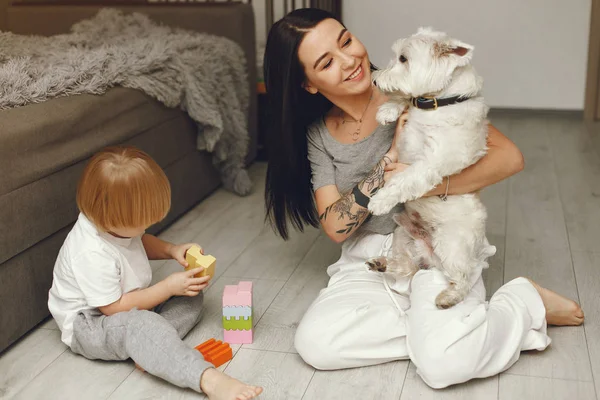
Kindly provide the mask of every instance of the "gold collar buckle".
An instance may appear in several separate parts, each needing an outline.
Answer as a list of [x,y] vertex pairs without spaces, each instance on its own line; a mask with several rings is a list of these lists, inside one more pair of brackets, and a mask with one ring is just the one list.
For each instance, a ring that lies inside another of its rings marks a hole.
[[[411,100],[411,104],[415,107],[419,109],[430,111],[436,110],[438,109],[438,105],[437,98],[436,98],[432,96],[419,96],[421,97],[413,97]],[[418,102],[419,98],[427,99],[433,101],[433,108],[423,108],[419,107]]]
[[437,98],[436,98],[433,96],[427,97],[429,96],[423,96],[423,98],[428,99],[433,101],[433,106],[435,106],[431,109],[426,109],[429,111],[437,110],[438,109],[438,105]]

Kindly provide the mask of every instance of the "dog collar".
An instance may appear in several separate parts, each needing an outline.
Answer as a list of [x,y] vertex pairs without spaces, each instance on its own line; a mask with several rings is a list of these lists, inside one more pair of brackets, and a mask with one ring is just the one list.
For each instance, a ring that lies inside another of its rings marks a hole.
[[414,107],[425,110],[435,110],[439,107],[453,104],[458,103],[465,101],[469,99],[469,97],[453,96],[454,97],[442,98],[439,99],[434,97],[415,97],[411,98],[410,102]]

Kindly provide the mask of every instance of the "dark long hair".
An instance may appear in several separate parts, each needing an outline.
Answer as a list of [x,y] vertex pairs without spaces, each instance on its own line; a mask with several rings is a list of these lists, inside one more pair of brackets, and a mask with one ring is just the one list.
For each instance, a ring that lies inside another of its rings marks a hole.
[[323,115],[332,107],[332,103],[319,93],[310,95],[302,86],[306,77],[298,56],[298,48],[307,31],[322,21],[330,18],[338,20],[335,16],[324,10],[309,8],[293,11],[274,24],[269,32],[264,59],[264,74],[271,122],[266,136],[267,140],[268,164],[265,192],[267,218],[282,238],[287,240],[289,236],[288,221],[299,231],[303,231],[305,225],[319,227],[319,221],[312,190],[310,164],[308,158],[307,127],[319,117]]

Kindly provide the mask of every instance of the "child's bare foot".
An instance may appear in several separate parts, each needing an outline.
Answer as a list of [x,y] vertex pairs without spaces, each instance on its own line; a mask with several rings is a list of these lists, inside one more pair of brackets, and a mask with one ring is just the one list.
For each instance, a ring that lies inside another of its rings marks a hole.
[[542,287],[529,279],[529,280],[539,293],[546,309],[546,320],[549,325],[556,325],[563,326],[567,325],[574,326],[581,325],[584,321],[584,313],[577,303],[558,294],[552,291]]
[[258,387],[247,385],[213,368],[209,368],[201,375],[200,387],[203,392],[207,395],[210,400],[248,400],[256,397],[264,390],[260,387]]

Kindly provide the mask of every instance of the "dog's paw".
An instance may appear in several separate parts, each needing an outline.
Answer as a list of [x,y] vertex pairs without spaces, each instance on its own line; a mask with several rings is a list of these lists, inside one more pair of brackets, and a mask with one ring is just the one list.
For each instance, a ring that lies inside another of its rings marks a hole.
[[396,180],[394,183],[397,188],[397,192],[399,193],[398,198],[398,203],[405,203],[416,200],[424,196],[430,189],[424,189],[411,184],[409,177],[403,176],[400,174],[396,176]]
[[407,203],[407,202],[416,200],[419,197],[413,196],[411,195],[403,192],[400,196],[399,201],[399,203]]
[[435,301],[436,305],[439,309],[447,309],[452,307],[461,302],[463,298],[457,290],[452,286],[444,290],[437,296]]
[[386,272],[388,262],[386,257],[382,256],[381,257],[377,257],[368,259],[366,263],[371,271],[384,272]]
[[376,117],[377,122],[382,125],[386,125],[393,122],[396,122],[400,116],[400,111],[398,105],[388,103],[384,103],[384,104],[380,106],[377,112]]
[[378,216],[380,215],[384,215],[390,212],[397,203],[395,200],[386,195],[386,193],[380,190],[370,199],[368,207],[369,211],[374,215]]

